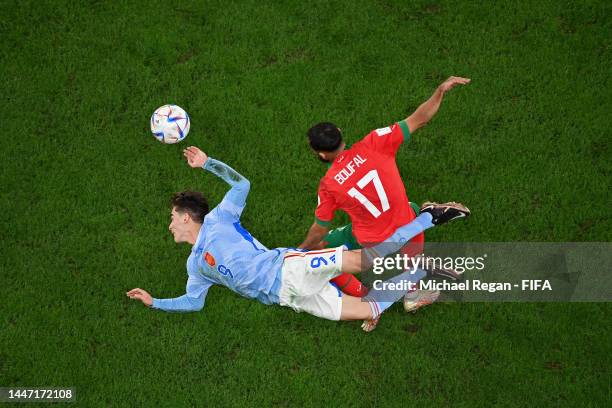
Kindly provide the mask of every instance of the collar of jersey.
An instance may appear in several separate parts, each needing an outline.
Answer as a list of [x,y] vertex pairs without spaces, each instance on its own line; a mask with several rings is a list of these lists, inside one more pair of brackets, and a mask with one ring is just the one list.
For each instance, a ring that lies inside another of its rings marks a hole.
[[204,226],[205,222],[204,222],[201,227],[197,238],[196,241],[192,247],[192,251],[195,251],[201,244],[204,240],[206,235],[204,231],[205,227]]
[[[330,169],[334,163],[335,163],[339,156],[330,163],[327,163],[327,169]],[[349,150],[351,147],[350,145],[346,145],[342,153],[343,153]]]

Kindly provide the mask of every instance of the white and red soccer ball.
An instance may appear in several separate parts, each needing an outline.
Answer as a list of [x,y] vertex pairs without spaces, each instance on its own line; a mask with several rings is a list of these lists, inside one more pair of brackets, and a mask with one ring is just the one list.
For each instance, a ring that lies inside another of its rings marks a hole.
[[156,139],[165,144],[171,144],[178,143],[186,137],[190,129],[190,120],[187,112],[177,105],[164,105],[155,110],[150,119],[151,130]]

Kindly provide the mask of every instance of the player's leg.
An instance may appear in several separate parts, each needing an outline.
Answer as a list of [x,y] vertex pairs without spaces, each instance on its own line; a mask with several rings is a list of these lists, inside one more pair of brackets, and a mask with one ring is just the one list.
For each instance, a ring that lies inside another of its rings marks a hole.
[[[326,236],[322,240],[321,248],[333,248],[342,246],[346,246],[348,250],[361,249],[362,247],[353,234],[352,229],[352,223],[330,230]],[[410,206],[414,214],[413,219],[420,215],[420,208],[415,202],[409,202]],[[415,239],[420,237],[418,235]]]
[[432,222],[433,218],[428,212],[420,215],[411,222],[397,229],[387,242],[368,247],[358,250],[344,251],[342,255],[341,270],[338,274],[345,273],[355,274],[367,269],[372,265],[375,258],[380,258],[398,251],[408,242],[416,236],[422,233],[424,230],[433,226]]
[[[322,240],[322,247],[329,248],[345,246],[350,250],[363,248],[352,233],[352,222],[346,225],[332,230]],[[368,289],[354,274],[343,273],[330,281],[341,289],[343,293],[360,298],[368,294]],[[409,244],[402,249],[402,254],[412,257],[419,255],[423,252],[424,244],[424,233],[420,233],[411,239]],[[415,202],[410,202],[410,206],[412,210],[411,219],[413,219],[420,214],[420,208]]]
[[[288,252],[283,263],[283,279],[279,296],[279,304],[292,307],[297,310],[296,302],[319,301],[317,295],[322,291],[331,292],[329,280],[336,278],[343,272],[355,273],[361,271],[364,266],[361,251],[345,251],[341,248],[333,248],[325,250],[306,252]],[[442,224],[456,218],[469,216],[469,210],[460,204],[450,203],[441,205],[433,203],[428,203],[421,208],[421,214],[410,223],[398,229],[392,237],[398,243],[405,243],[432,226]],[[381,299],[371,296],[364,302],[355,297],[346,296],[347,301],[342,303],[342,293],[338,290],[337,306],[345,303],[344,307],[340,306],[339,313],[333,313],[334,319],[365,319],[364,330],[368,331],[374,328],[381,314],[399,298]],[[405,272],[391,279],[394,280],[418,280],[422,278],[413,273]],[[380,256],[385,256],[400,249],[401,245],[396,249],[386,252],[381,249],[373,254]],[[424,275],[423,271],[417,271]]]
[[[454,219],[467,217],[471,214],[468,208],[460,204],[452,202],[443,204],[429,203],[425,203],[421,209],[421,214],[409,223],[397,229],[387,242],[379,244],[359,250],[345,251],[342,256],[341,269],[335,276],[330,277],[330,279],[334,278],[344,272],[351,273],[358,273],[372,265],[373,258],[382,257],[397,252],[408,242],[416,236],[435,225],[441,225]],[[305,254],[315,254],[321,251],[312,251]],[[362,255],[364,256],[363,260],[368,262],[362,262]]]
[[[322,244],[326,248],[331,248],[345,246],[348,250],[361,248],[361,247],[355,238],[352,232],[352,224],[350,223],[346,225],[332,230],[323,238]],[[351,296],[362,297],[367,294],[367,289],[356,276],[347,273],[343,273],[331,280],[342,292]]]
[[361,298],[343,294],[331,285],[327,285],[317,294],[304,297],[293,297],[290,302],[285,302],[281,305],[290,307],[297,312],[305,312],[315,316],[329,320],[341,320],[345,321],[356,320],[378,320],[380,314],[395,302],[387,302],[386,307],[380,312],[374,312],[373,301],[366,301]]
[[287,251],[284,257],[282,268],[282,280],[281,284],[280,297],[291,298],[312,296],[318,293],[326,286],[331,286],[330,280],[340,275],[343,262],[343,254],[345,251],[343,247],[333,248],[305,252],[299,251]]
[[343,295],[342,300],[342,305],[340,317],[340,320],[368,320],[372,319],[372,310],[370,306],[369,302],[365,301],[360,298],[347,295]]
[[349,296],[343,296],[342,308],[340,316],[340,320],[348,320],[363,319],[362,329],[367,332],[372,331],[377,325],[382,314],[396,302],[403,297],[404,299],[404,307],[406,311],[412,312],[426,305],[433,303],[439,297],[439,292],[416,289],[418,281],[425,276],[425,272],[421,270],[407,271],[381,283],[369,292],[368,296],[361,299]]
[[[425,302],[416,302],[422,301],[424,297],[419,295],[414,296],[415,293],[423,292],[418,288],[418,282],[426,276],[426,272],[420,269],[406,271],[383,282],[379,281],[374,283],[373,288],[365,298],[371,309],[371,317],[363,320],[362,329],[367,332],[374,330],[382,314],[398,300],[404,297],[404,305],[406,308],[406,297],[410,298],[409,302],[412,302],[412,308],[406,311],[415,311],[420,307],[424,306]],[[433,303],[437,297],[436,297],[428,303]]]
[[358,297],[360,298],[367,295],[368,291],[367,287],[354,275],[349,273],[342,273],[337,277],[330,280],[333,284],[337,286],[342,292],[348,295]]
[[284,300],[280,305],[290,307],[297,312],[305,312],[314,316],[329,320],[337,321],[341,319],[341,312],[343,303],[349,296],[344,294],[329,282],[323,286],[319,292],[309,296],[295,296]]
[[351,252],[337,248],[323,251],[299,252],[288,252],[283,263],[281,288],[279,294],[279,303],[283,306],[288,306],[299,312],[304,311],[319,317],[331,320],[347,320],[364,319],[364,330],[369,331],[375,327],[381,314],[404,295],[413,287],[407,282],[415,283],[426,274],[421,270],[409,271],[385,281],[386,287],[392,284],[397,290],[386,290],[385,285],[370,292],[369,296],[363,299],[345,295],[328,281],[339,274],[344,255]]
[[356,249],[360,249],[361,245],[357,241],[352,232],[352,223],[348,224],[330,231],[322,240],[324,248],[330,248],[339,247],[345,245],[349,250]]
[[[425,235],[423,231],[422,233],[418,234],[411,239],[407,245],[402,248],[401,254],[410,257],[414,257],[418,256],[423,253],[425,240]],[[420,215],[420,208],[415,202],[409,202],[413,215],[412,220]]]
[[420,210],[420,215],[409,223],[397,229],[389,239],[385,242],[363,249],[363,254],[367,260],[371,263],[374,258],[381,257],[397,252],[408,242],[416,236],[435,225],[441,225],[459,218],[467,218],[470,214],[469,209],[461,204],[452,202],[442,204],[425,202]]
[[344,294],[331,284],[327,284],[316,294],[308,296],[297,296],[281,303],[281,305],[290,307],[297,312],[305,312],[315,316],[329,320],[369,320],[373,317],[370,303],[359,298]]

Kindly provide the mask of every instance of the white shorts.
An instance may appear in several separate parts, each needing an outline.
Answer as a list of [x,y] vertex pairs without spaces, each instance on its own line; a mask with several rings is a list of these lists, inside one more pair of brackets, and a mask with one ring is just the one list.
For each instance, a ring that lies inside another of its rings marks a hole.
[[331,320],[339,320],[342,306],[342,292],[328,281],[341,274],[342,257],[343,247],[306,252],[290,251],[286,252],[282,270],[282,278],[279,296],[280,305],[290,307],[297,312],[306,312],[315,316]]

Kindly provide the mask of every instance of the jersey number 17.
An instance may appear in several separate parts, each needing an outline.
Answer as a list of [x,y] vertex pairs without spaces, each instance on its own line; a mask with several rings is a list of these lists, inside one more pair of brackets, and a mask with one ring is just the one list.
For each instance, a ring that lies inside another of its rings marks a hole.
[[371,213],[374,218],[378,218],[383,213],[387,211],[390,207],[388,199],[376,169],[373,169],[357,182],[357,185],[361,190],[372,181],[382,206],[382,211],[380,210],[359,191],[354,187],[347,191],[348,195],[356,199]]

